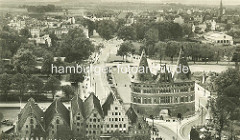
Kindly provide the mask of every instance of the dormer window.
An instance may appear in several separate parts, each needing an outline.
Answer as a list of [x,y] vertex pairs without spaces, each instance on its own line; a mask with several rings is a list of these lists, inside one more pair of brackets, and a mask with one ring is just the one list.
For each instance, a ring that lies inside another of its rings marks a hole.
[[32,118],[30,120],[30,124],[33,124],[34,122]]
[[60,124],[60,122],[58,118],[56,121],[56,124]]

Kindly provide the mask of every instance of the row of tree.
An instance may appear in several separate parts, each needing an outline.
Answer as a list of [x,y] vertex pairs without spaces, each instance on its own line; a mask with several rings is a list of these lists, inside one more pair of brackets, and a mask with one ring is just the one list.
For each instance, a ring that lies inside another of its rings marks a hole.
[[190,58],[190,60],[194,62],[198,61],[202,61],[206,62],[210,61],[214,61],[218,62],[219,61],[225,57],[229,58],[230,61],[235,49],[234,47],[226,46],[215,46],[208,44],[204,44],[193,42],[178,42],[174,41],[162,42],[160,41],[152,45],[146,46],[144,43],[140,48],[140,52],[136,51],[136,47],[133,47],[133,44],[129,41],[125,41],[125,42],[121,44],[119,49],[118,51],[118,55],[122,56],[126,56],[130,54],[141,54],[141,53],[144,48],[146,52],[150,57],[157,58],[161,61],[162,60],[166,60],[166,58],[170,58],[173,62],[173,58],[178,56],[179,51],[182,46],[184,49],[185,56]]
[[74,95],[74,89],[70,86],[68,85],[61,87],[61,83],[59,79],[54,76],[50,76],[45,83],[41,78],[40,78],[36,76],[31,76],[24,74],[20,74],[20,73],[13,75],[4,73],[0,75],[0,90],[4,98],[7,99],[8,95],[8,94],[11,90],[15,91],[13,93],[17,92],[18,93],[17,95],[21,97],[25,94],[27,93],[37,95],[48,92],[51,93],[53,98],[58,90],[62,90],[68,99],[72,95]]

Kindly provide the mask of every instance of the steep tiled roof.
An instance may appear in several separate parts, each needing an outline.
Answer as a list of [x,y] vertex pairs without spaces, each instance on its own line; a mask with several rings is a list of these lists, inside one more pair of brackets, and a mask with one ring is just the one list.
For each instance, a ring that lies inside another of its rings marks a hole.
[[148,81],[152,79],[152,75],[150,70],[149,67],[147,59],[145,52],[145,50],[143,50],[140,58],[140,64],[139,62],[138,72],[136,76],[136,80],[141,81]]
[[84,108],[82,99],[78,96],[77,95],[73,97],[71,101],[71,105],[72,115],[75,116],[78,112],[79,114],[79,111],[84,118]]
[[104,114],[103,113],[102,106],[101,108],[100,100],[93,94],[95,93],[90,93],[90,94],[86,100],[84,102],[84,109],[85,107],[84,112],[85,118],[88,118],[90,114],[91,114],[94,109],[96,109],[101,116],[103,117]]
[[18,129],[21,129],[26,121],[28,117],[31,117],[29,116],[36,118],[36,120],[37,120],[39,124],[42,128],[43,130],[43,122],[41,121],[41,117],[45,116],[44,115],[43,111],[42,111],[36,103],[33,98],[30,98],[27,103],[21,111],[19,115],[18,114],[19,119],[18,124]]
[[63,104],[59,99],[56,99],[47,109],[45,113],[45,123],[46,129],[50,124],[55,115],[60,115],[63,119],[69,126],[70,122],[70,116],[69,111]]
[[115,96],[114,97],[113,93],[110,93],[107,98],[106,100],[102,106],[105,117],[106,116],[108,111],[113,103],[115,99],[116,100],[117,100]]
[[[184,81],[191,80],[191,72],[185,56],[182,48],[181,48],[179,53],[179,57],[178,59],[176,71],[175,71],[174,75],[173,79],[174,77],[174,82]],[[184,67],[188,69],[187,72],[184,72]]]
[[126,114],[130,120],[132,124],[136,123],[138,119],[138,116],[134,109],[133,109],[131,105],[130,108],[127,110]]

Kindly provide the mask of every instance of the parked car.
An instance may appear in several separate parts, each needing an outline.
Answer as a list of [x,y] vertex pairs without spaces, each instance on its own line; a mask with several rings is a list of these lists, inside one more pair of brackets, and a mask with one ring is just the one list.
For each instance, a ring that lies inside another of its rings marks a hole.
[[13,125],[13,122],[7,119],[6,119],[2,121],[1,120],[1,124],[9,126]]

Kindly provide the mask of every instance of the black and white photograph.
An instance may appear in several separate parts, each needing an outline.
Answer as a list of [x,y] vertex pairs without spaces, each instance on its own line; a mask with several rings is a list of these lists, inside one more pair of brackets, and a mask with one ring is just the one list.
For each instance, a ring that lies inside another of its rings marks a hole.
[[0,140],[240,140],[240,0],[0,0]]

